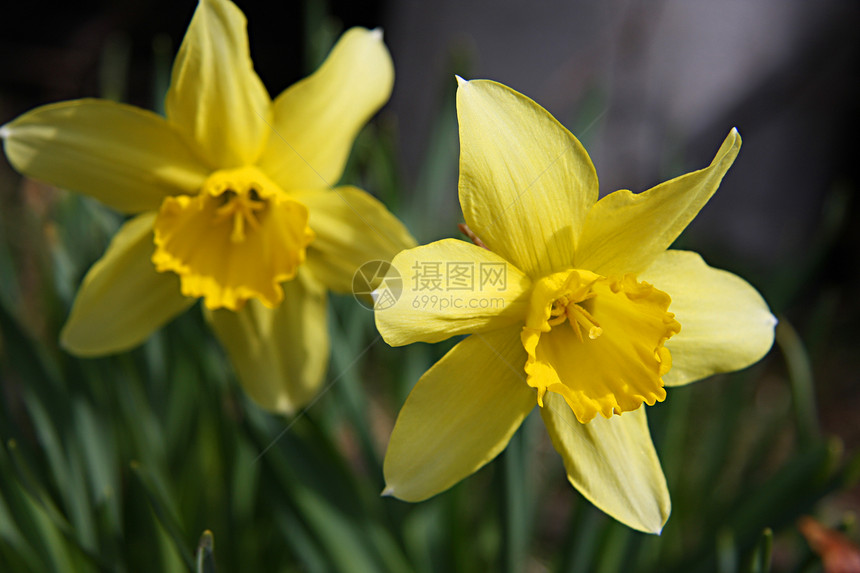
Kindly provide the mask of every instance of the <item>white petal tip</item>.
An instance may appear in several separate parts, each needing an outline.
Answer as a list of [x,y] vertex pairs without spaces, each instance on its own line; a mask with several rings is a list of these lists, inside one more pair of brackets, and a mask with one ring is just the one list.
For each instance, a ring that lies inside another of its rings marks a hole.
[[4,126],[0,126],[0,139],[4,139],[9,137],[10,136],[12,132],[8,125],[2,125]]
[[384,36],[382,28],[378,27],[369,31],[369,34],[375,39],[382,41]]
[[386,497],[392,497],[394,493],[394,488],[391,486],[386,486],[386,488],[382,491],[380,495]]
[[371,291],[370,295],[373,301],[375,307],[376,302],[377,302],[380,295],[379,296],[379,291],[380,290],[376,289],[372,291]]
[[455,74],[455,77],[458,83],[458,87],[464,87],[469,83],[468,80],[463,79],[461,76]]

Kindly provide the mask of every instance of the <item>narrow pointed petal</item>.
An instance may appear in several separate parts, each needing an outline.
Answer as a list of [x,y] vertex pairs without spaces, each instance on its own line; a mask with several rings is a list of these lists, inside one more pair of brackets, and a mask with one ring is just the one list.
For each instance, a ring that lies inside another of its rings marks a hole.
[[192,305],[196,299],[181,296],[178,278],[174,273],[157,273],[150,259],[154,249],[152,229],[155,213],[148,213],[139,216],[126,223],[113,238],[105,254],[88,272],[77,294],[68,320],[61,333],[61,344],[72,353],[81,356],[97,356],[123,351],[142,343],[152,332]]
[[330,348],[327,327],[327,298],[325,288],[301,269],[297,278],[283,284],[284,302],[275,309],[268,308],[253,298],[238,312],[221,309],[212,311],[205,309],[205,316],[228,354],[244,390],[260,407],[283,414],[292,414],[308,403],[318,390],[327,369]]
[[209,171],[196,159],[180,134],[158,115],[130,106],[104,100],[84,99],[43,106],[28,112],[0,128],[6,155],[15,169],[27,176],[67,189],[86,194],[122,212],[135,213],[158,208],[164,197],[181,193],[192,193],[199,189]]
[[712,196],[735,159],[741,146],[741,137],[734,128],[726,138],[711,164],[706,168],[678,177],[639,194],[624,190],[613,193],[600,200],[588,213],[577,254],[576,265],[606,276],[644,270],[655,258],[670,246]]
[[245,15],[229,0],[201,0],[193,16],[174,63],[170,85],[165,102],[167,118],[195,143],[201,156],[214,168],[230,168],[255,163],[270,132],[271,101],[265,88],[254,70],[249,50]]
[[345,32],[321,67],[312,75],[290,87],[276,98],[274,105],[274,120],[266,148],[260,160],[260,167],[285,189],[312,189],[333,187],[340,178],[355,137],[368,120],[389,98],[393,83],[393,67],[390,56],[383,42],[381,31],[353,28]]
[[351,291],[354,274],[362,264],[372,261],[389,261],[401,250],[415,246],[415,240],[401,222],[380,202],[369,194],[357,188],[346,186],[332,190],[290,193],[290,197],[305,205],[309,212],[309,226],[316,236],[308,249],[307,264],[317,278],[330,289],[342,293]]
[[671,503],[663,472],[650,436],[644,407],[605,419],[599,416],[586,424],[581,424],[559,394],[547,393],[541,414],[556,450],[561,453],[570,483],[588,500],[607,514],[628,526],[649,533],[660,533],[671,511]]
[[521,271],[497,255],[485,249],[460,240],[446,239],[399,253],[392,262],[392,269],[381,289],[396,289],[395,280],[401,291],[392,305],[381,298],[380,290],[376,295],[376,325],[385,341],[394,347],[415,342],[437,342],[459,334],[487,332],[523,322],[528,311],[531,282]]
[[665,343],[672,355],[672,368],[662,379],[667,386],[678,386],[701,379],[716,373],[742,369],[760,360],[770,349],[773,343],[776,321],[762,297],[749,283],[734,274],[708,266],[696,252],[669,250],[656,259],[640,278],[669,293],[672,299],[669,309],[681,325],[681,332]]
[[407,501],[421,501],[445,490],[489,462],[505,448],[511,437],[535,405],[535,392],[526,385],[522,370],[525,354],[519,341],[519,328],[513,327],[485,334],[472,335],[457,345],[428,371],[417,383],[400,412],[389,443],[384,463],[385,493]]
[[530,99],[498,83],[484,80],[466,82],[458,79],[457,104],[460,144],[460,172],[459,189],[460,201],[467,224],[489,248],[514,264],[532,278],[573,266],[578,236],[588,211],[597,199],[598,181],[592,162],[578,140],[545,110]]

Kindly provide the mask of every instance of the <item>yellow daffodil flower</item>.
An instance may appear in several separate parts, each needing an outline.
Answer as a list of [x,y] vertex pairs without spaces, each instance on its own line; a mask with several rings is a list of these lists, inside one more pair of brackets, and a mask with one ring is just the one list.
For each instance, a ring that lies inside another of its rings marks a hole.
[[195,12],[174,63],[164,117],[128,105],[93,99],[62,102],[32,110],[0,128],[7,158],[22,174],[86,194],[134,217],[123,225],[102,257],[86,275],[61,336],[62,345],[75,354],[92,357],[136,347],[155,330],[202,297],[208,321],[226,349],[247,392],[260,406],[288,414],[308,401],[323,379],[328,361],[327,289],[348,293],[355,269],[368,260],[386,259],[415,243],[407,231],[375,198],[352,186],[331,188],[341,177],[351,145],[360,128],[390,97],[394,69],[380,32],[354,28],[345,33],[319,69],[272,100],[251,65],[244,14],[228,0],[202,0]]
[[404,251],[393,259],[390,277],[399,274],[404,290],[394,306],[376,311],[376,324],[389,345],[436,341],[471,333],[420,378],[397,417],[384,462],[386,493],[408,501],[420,501],[441,492],[486,464],[502,451],[523,420],[537,404],[556,450],[561,453],[570,483],[600,509],[634,529],[659,533],[669,515],[670,501],[663,473],[650,437],[643,403],[650,405],[667,397],[664,387],[682,385],[715,373],[741,369],[760,359],[772,346],[775,321],[762,297],[743,278],[709,267],[695,252],[666,250],[713,194],[738,153],[741,137],[733,129],[709,166],[636,194],[622,189],[598,201],[598,181],[593,164],[579,141],[538,104],[509,88],[491,81],[458,81],[457,104],[460,140],[460,201],[467,224],[478,244],[449,239]]

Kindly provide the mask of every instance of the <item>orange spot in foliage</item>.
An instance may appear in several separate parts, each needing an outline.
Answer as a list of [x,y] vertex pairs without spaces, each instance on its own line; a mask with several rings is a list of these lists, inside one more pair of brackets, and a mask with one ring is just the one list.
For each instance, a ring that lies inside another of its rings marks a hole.
[[860,573],[860,549],[840,533],[821,524],[812,517],[804,516],[797,521],[798,528],[809,544],[812,550],[821,557],[825,573]]

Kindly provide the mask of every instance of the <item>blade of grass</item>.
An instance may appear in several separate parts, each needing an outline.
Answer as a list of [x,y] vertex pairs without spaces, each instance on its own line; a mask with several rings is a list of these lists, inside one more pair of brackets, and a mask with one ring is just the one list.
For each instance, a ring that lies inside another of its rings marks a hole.
[[294,555],[304,571],[311,573],[326,573],[331,571],[331,566],[322,550],[309,533],[306,526],[293,511],[284,511],[277,514],[275,518],[280,532],[288,547],[292,548]]
[[758,542],[751,553],[749,561],[749,565],[746,570],[749,573],[769,573],[771,566],[773,543],[773,531],[769,528],[765,528],[762,533]]
[[524,570],[528,551],[529,534],[525,480],[525,473],[526,469],[523,432],[519,431],[513,436],[503,455],[504,473],[504,526],[505,540],[504,545],[505,555],[505,569],[511,573],[516,573]]
[[719,532],[715,540],[717,573],[737,573],[738,569],[737,556],[737,548],[733,531],[728,528],[722,528]]
[[197,548],[196,569],[196,573],[215,573],[214,542],[213,536],[211,532],[207,530],[202,534]]
[[813,375],[808,355],[802,342],[797,332],[783,316],[776,328],[776,343],[780,348],[784,356],[792,391],[794,408],[800,446],[807,446],[820,439],[821,433],[816,411]]
[[137,479],[138,486],[142,487],[151,508],[162,527],[167,538],[171,541],[174,549],[188,569],[192,569],[194,565],[194,559],[186,544],[183,534],[183,529],[179,521],[175,508],[151,471],[137,462],[131,462],[130,467],[132,473]]
[[[327,439],[314,429],[307,414],[300,419],[285,433],[274,423],[275,419],[257,410],[248,410],[248,420],[260,452],[265,450],[265,454],[256,461],[268,469],[279,485],[279,495],[284,494],[308,526],[336,570],[364,571],[369,572],[379,571],[381,566],[375,546],[366,535],[366,512],[360,507],[351,474],[340,465],[338,457],[326,452],[334,452]],[[300,440],[297,433],[311,431],[314,439]],[[268,503],[280,504],[286,501],[273,496]],[[271,443],[273,436],[280,436],[276,443]],[[315,443],[313,449],[305,444]],[[294,460],[303,460],[297,465]]]
[[612,522],[607,526],[606,531],[598,552],[597,565],[594,570],[597,573],[614,573],[622,571],[627,560],[628,550],[631,541],[632,531],[627,527],[615,522]]

